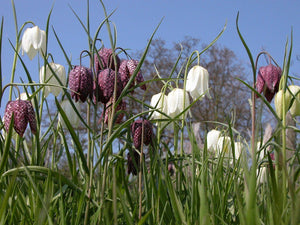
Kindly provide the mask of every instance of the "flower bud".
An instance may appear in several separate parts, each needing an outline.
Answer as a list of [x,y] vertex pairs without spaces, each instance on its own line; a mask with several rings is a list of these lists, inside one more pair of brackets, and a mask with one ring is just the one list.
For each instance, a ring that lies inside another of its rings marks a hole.
[[[40,75],[40,83],[45,84],[49,84],[59,86],[61,86],[60,82],[61,82],[63,86],[66,85],[66,74],[64,66],[51,62],[49,64],[53,71],[55,72],[56,76],[54,75],[48,65],[46,67],[46,71],[43,65],[42,67],[41,67],[39,75]],[[57,96],[61,93],[62,89],[61,87],[49,86],[45,86],[44,89],[44,94],[46,98],[51,92],[54,96],[58,97]],[[56,77],[57,75],[57,79]]]
[[[143,142],[145,145],[149,145],[152,140],[153,131],[152,128],[152,124],[147,120],[143,120],[139,119],[141,120],[136,120],[131,126],[131,130],[133,141],[133,143],[136,149],[140,149],[142,142],[142,131],[143,133]],[[144,127],[144,132],[143,129],[143,125]]]
[[4,117],[4,122],[5,128],[8,132],[12,116],[14,113],[14,128],[17,133],[22,137],[26,129],[28,123],[29,123],[32,133],[35,134],[37,130],[36,121],[34,110],[31,102],[27,100],[23,100],[19,99],[14,101],[9,101],[6,106]]
[[285,96],[285,112],[284,114],[286,114],[288,110],[288,108],[290,104],[292,99],[290,94],[289,94],[287,90],[285,94],[283,90],[279,90],[276,94],[274,100],[275,109],[277,114],[280,119],[282,119],[283,115],[283,107],[282,106],[283,96]]
[[215,152],[216,148],[217,148],[218,140],[221,134],[221,132],[217,130],[214,129],[210,131],[207,134],[207,150],[212,151],[210,152]]
[[203,95],[207,92],[208,97],[209,95],[209,91],[208,93],[209,87],[209,75],[208,71],[204,68],[198,65],[196,65],[190,70],[187,76],[186,87],[186,91],[188,91],[194,100]]
[[261,93],[263,92],[265,97],[266,97],[267,101],[271,102],[276,92],[278,92],[279,84],[281,77],[282,72],[280,67],[275,66],[271,64],[267,65],[269,66],[260,67],[259,70],[257,78],[256,87],[258,92]]
[[23,56],[24,52],[27,54],[30,59],[31,60],[32,60],[39,50],[40,54],[42,51],[44,55],[46,52],[46,34],[44,30],[40,30],[38,26],[35,26],[31,28],[27,28],[24,33],[22,39],[21,48],[22,46],[22,54]]
[[[300,115],[300,86],[292,85],[288,87],[290,88],[289,89],[293,95],[292,95],[289,93],[291,96],[291,100],[293,100],[293,102],[290,108],[290,112],[293,117],[298,116]],[[293,97],[294,95],[295,97],[295,98]],[[287,91],[288,93],[288,90]]]
[[91,97],[93,92],[93,78],[92,71],[88,68],[81,66],[76,66],[70,71],[69,76],[69,86],[72,92],[71,93],[72,98],[77,102],[79,99],[83,102],[85,102],[87,98],[87,97]]

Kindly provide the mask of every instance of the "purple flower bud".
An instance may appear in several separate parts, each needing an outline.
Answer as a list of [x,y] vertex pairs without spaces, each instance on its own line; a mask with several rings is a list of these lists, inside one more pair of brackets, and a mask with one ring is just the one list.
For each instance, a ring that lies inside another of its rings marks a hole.
[[14,113],[14,128],[17,133],[22,137],[26,129],[28,123],[29,123],[32,133],[35,134],[37,130],[34,110],[31,102],[27,100],[17,100],[15,101],[9,101],[6,106],[4,117],[4,122],[5,128],[8,132],[12,116]]
[[76,66],[70,71],[69,76],[69,86],[72,92],[71,93],[72,98],[77,102],[79,99],[83,102],[85,102],[88,96],[92,97],[93,87],[93,78],[92,71],[88,68],[81,66]]
[[[119,71],[121,78],[123,86],[124,87],[126,86],[130,78],[133,74],[136,69],[139,62],[136,60],[123,60],[120,65]],[[132,82],[130,86],[131,89],[135,84],[138,84],[144,81],[141,71],[139,71],[136,76],[135,78],[135,82]],[[146,86],[145,84],[140,87],[140,88],[144,90],[146,90]]]
[[268,66],[260,67],[259,70],[257,78],[256,87],[258,92],[261,93],[263,92],[266,99],[270,102],[271,102],[276,92],[278,92],[279,84],[282,72],[281,68],[270,64]]
[[[103,47],[99,50],[98,55],[96,53],[94,57],[95,65],[95,69],[97,75],[99,71],[108,68],[115,70],[115,64],[114,60],[113,51],[112,49],[108,49]],[[120,63],[120,59],[117,54],[116,56],[117,70],[119,69]],[[99,54],[99,58],[98,56]]]
[[142,127],[144,124],[144,129],[143,142],[145,145],[149,145],[152,139],[153,132],[152,128],[152,124],[147,120],[143,120],[139,119],[141,120],[136,120],[131,126],[132,137],[133,139],[133,143],[136,149],[140,149],[142,140]]
[[[113,97],[115,80],[115,74],[117,77],[117,84],[116,97],[118,98],[120,95],[122,91],[123,87],[121,82],[120,75],[119,73],[116,74],[114,70],[110,69],[104,69],[98,73],[97,79],[97,83],[94,83],[94,96],[96,101],[96,95],[97,94],[98,94],[98,101],[99,101],[105,104]],[[96,93],[96,87],[98,92]]]

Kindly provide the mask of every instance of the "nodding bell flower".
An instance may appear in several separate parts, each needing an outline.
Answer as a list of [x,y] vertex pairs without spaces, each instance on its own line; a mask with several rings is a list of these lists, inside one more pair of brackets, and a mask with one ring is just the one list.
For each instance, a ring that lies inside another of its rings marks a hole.
[[8,131],[12,116],[14,113],[14,128],[17,133],[22,137],[26,129],[28,123],[29,123],[32,133],[35,134],[37,130],[36,121],[34,110],[31,102],[27,100],[23,100],[19,99],[14,101],[9,101],[6,106],[4,117],[4,125],[6,130]]
[[[121,78],[121,80],[124,88],[126,86],[130,78],[133,74],[136,69],[139,62],[136,60],[123,60],[120,65],[119,71]],[[144,81],[141,71],[138,71],[138,72],[135,78],[135,82],[132,82],[130,88],[134,87],[133,86],[138,84]],[[143,90],[146,90],[146,86],[145,84],[139,87]]]
[[258,92],[261,93],[263,92],[265,97],[266,97],[267,101],[271,102],[276,92],[278,92],[279,84],[281,77],[282,72],[280,67],[275,66],[271,64],[267,65],[269,66],[260,67],[259,70],[257,78],[256,87]]
[[24,55],[24,51],[27,54],[31,61],[34,58],[38,51],[39,52],[45,54],[46,50],[46,34],[44,30],[40,30],[38,26],[35,26],[31,28],[27,28],[24,33],[22,39],[21,48],[22,46],[22,55]]
[[221,132],[217,130],[214,129],[210,131],[207,134],[207,149],[212,152],[214,153],[217,147],[219,137],[221,136]]
[[[114,70],[118,70],[120,66],[120,59],[117,54],[116,55],[115,53],[117,69],[116,67],[115,69],[114,54],[112,49],[108,49],[103,47],[97,52],[99,53],[94,55],[95,71],[97,75],[100,70],[108,69],[107,68]],[[99,54],[99,58],[98,56]]]
[[219,137],[217,145],[217,155],[219,156],[223,154],[224,152],[224,156],[230,156],[231,154],[231,141],[230,137],[226,136],[222,136],[220,137]]
[[[294,85],[290,85],[286,91],[285,94],[283,90],[280,90],[276,93],[274,102],[276,111],[279,118],[282,119],[283,116],[282,111],[283,109],[282,104],[284,94],[285,96],[285,112],[286,114],[289,109],[290,111],[290,112],[293,117],[298,116],[300,115],[300,86]],[[291,104],[292,102],[292,106]]]
[[140,167],[140,154],[138,152],[134,151],[131,151],[127,153],[127,172],[129,176],[130,172],[132,175],[137,175],[138,172]]
[[[65,86],[66,84],[66,74],[64,66],[51,62],[49,64],[53,71],[53,72],[51,70],[47,64],[46,68],[46,70],[44,66],[41,67],[39,75],[40,75],[40,83],[45,84],[55,85],[60,86]],[[49,86],[45,86],[44,89],[44,94],[46,98],[51,92],[54,96],[58,97],[57,96],[61,93],[62,89],[61,87]],[[53,74],[54,71],[55,74]]]
[[160,111],[166,114],[168,113],[167,102],[167,97],[166,95],[162,93],[158,93],[158,94],[153,95],[151,99],[150,106],[158,110],[158,111],[154,111],[149,113],[153,115],[151,115],[151,119],[163,119],[167,117],[162,114],[163,113],[157,112]]
[[97,96],[99,101],[105,104],[113,97],[115,80],[115,76],[117,76],[117,83],[116,98],[118,98],[119,97],[121,93],[123,88],[120,77],[120,74],[111,69],[104,69],[98,73],[97,81],[94,85],[94,93],[95,101]]
[[[145,145],[149,145],[151,143],[153,134],[152,125],[149,121],[144,119],[145,120],[139,119],[141,120],[137,120],[131,124],[131,130],[133,141],[133,143],[136,149],[140,149],[142,142],[142,131],[143,131],[143,142]],[[144,127],[144,131],[142,129],[143,125]]]
[[76,103],[79,99],[83,102],[86,102],[87,97],[91,97],[93,92],[93,77],[91,69],[87,68],[83,66],[76,66],[70,71],[69,76],[69,86],[72,92],[71,91],[71,96],[75,101]]
[[[167,101],[168,115],[173,118],[180,114],[183,111],[190,105],[188,93],[182,89],[178,88],[174,88],[168,95]],[[180,118],[185,118],[186,114],[186,112],[185,112]]]
[[[115,123],[119,124],[123,122],[124,114],[125,116],[124,112],[120,112],[126,110],[126,102],[122,100],[118,104],[115,109],[115,113],[114,116],[118,116],[115,119]],[[111,98],[107,104],[106,102],[106,109],[104,119],[104,123],[108,124],[109,115],[111,114],[113,105],[113,98]],[[103,117],[103,113],[105,112],[102,112],[101,118]]]
[[209,89],[209,75],[208,71],[204,68],[198,65],[196,65],[188,72],[186,84],[186,91],[188,91],[194,100],[195,100],[206,93],[207,93],[208,96],[210,96],[208,91]]
[[[73,128],[77,128],[79,127],[80,119],[72,106],[69,100],[67,99],[65,100],[64,100],[60,103],[61,107],[65,113]],[[64,128],[68,128],[67,127],[60,113],[59,114],[58,121],[60,125]],[[73,102],[78,112],[80,112],[80,103],[78,102]]]

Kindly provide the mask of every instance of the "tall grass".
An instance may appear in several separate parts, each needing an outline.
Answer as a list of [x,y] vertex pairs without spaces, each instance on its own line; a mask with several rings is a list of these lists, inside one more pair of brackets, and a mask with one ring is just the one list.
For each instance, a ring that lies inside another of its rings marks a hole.
[[[154,31],[147,44],[136,70],[123,90],[118,100],[114,102],[110,117],[118,116],[116,106],[125,98],[140,106],[141,111],[135,114],[126,111],[126,120],[118,125],[112,118],[107,126],[102,121],[98,123],[99,114],[104,106],[91,100],[81,104],[86,108],[86,116],[76,109],[67,86],[63,88],[63,92],[58,98],[44,97],[42,88],[46,85],[34,81],[30,69],[23,61],[18,51],[21,37],[24,27],[33,22],[26,22],[18,30],[16,9],[12,0],[16,27],[16,45],[11,47],[15,52],[12,68],[9,99],[3,99],[2,73],[0,61],[1,106],[13,98],[13,86],[23,87],[30,95],[34,106],[37,122],[37,132],[35,136],[28,130],[22,138],[14,132],[13,121],[7,131],[1,122],[0,147],[0,224],[7,224],[300,224],[299,149],[293,149],[294,157],[288,160],[286,156],[286,128],[292,128],[295,132],[299,132],[298,127],[288,127],[284,116],[281,121],[272,106],[255,89],[250,83],[240,82],[249,87],[249,93],[260,96],[265,107],[270,108],[270,113],[277,121],[277,127],[267,141],[257,145],[263,139],[257,129],[261,123],[261,118],[258,112],[253,118],[254,125],[252,136],[252,141],[240,136],[231,123],[219,125],[220,130],[230,138],[230,143],[220,150],[221,154],[217,155],[207,147],[206,134],[203,146],[198,143],[190,116],[183,120],[181,115],[188,111],[198,99],[194,101],[177,118],[171,118],[163,112],[167,126],[155,126],[152,144],[141,149],[147,157],[141,157],[138,176],[128,175],[127,170],[127,152],[134,148],[129,126],[138,118],[147,118],[155,110],[143,96],[132,96],[130,83],[133,82],[144,61],[153,37],[158,27]],[[75,16],[82,26],[82,30],[87,36],[87,48],[91,56],[91,63],[94,73],[93,62],[97,54],[96,43],[100,31],[106,27],[115,59],[117,52],[117,29],[110,20],[111,13],[107,12],[102,1],[98,2],[103,8],[105,17],[95,32],[94,36],[91,35],[89,12],[90,4],[88,0],[86,25],[73,10]],[[292,34],[291,43],[287,43],[281,85],[285,91],[288,83],[293,81],[288,72],[290,66],[292,46]],[[61,106],[62,99],[70,101],[75,112],[80,118],[82,130],[74,128],[68,115]],[[185,75],[201,54],[217,41],[227,26],[204,50],[191,53],[186,65],[178,65],[179,59],[174,66],[181,66]],[[168,79],[160,79],[164,84],[163,90],[169,91],[173,82],[184,88],[186,81],[175,74],[173,70]],[[52,31],[68,66],[67,71],[72,69],[72,62],[57,33],[53,27]],[[237,19],[237,32],[252,64],[254,80],[257,72],[253,57],[239,28]],[[29,82],[16,82],[14,76],[17,62],[21,63]],[[170,126],[174,127],[173,145],[164,144],[161,136]],[[224,152],[235,154],[235,143],[238,139],[243,143],[242,154],[237,158],[230,156]],[[51,49],[47,49],[45,55],[39,56],[43,66],[49,65]],[[46,22],[46,32],[48,36],[52,8]],[[0,32],[0,54],[2,47],[3,17]],[[65,125],[64,129],[58,122],[59,114]],[[275,163],[269,155],[275,151]],[[170,170],[169,165],[174,165],[174,175]],[[152,80],[148,80],[143,83],[151,85]],[[186,151],[188,145],[190,151]]]

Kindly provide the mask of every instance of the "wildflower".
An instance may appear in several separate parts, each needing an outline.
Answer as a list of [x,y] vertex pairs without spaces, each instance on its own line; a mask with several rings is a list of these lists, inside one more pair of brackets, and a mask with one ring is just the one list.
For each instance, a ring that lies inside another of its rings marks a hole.
[[132,174],[133,175],[137,175],[138,170],[139,172],[140,162],[140,156],[138,152],[134,151],[131,151],[127,153],[127,170],[128,176],[131,172]]
[[113,70],[119,71],[118,70],[120,66],[120,60],[118,56],[119,55],[115,55],[116,59],[116,63],[117,67],[115,69],[114,54],[112,49],[108,49],[103,47],[99,51],[97,55],[96,53],[94,57],[95,65],[95,70],[97,75],[99,71],[109,68]]
[[8,132],[12,116],[14,113],[14,128],[17,133],[22,137],[26,129],[28,123],[29,123],[32,133],[35,134],[37,130],[36,121],[34,110],[31,102],[27,100],[23,100],[19,99],[14,101],[9,101],[6,106],[4,117],[4,122],[5,128]]
[[21,48],[22,46],[22,54],[23,56],[24,52],[27,54],[31,61],[34,58],[38,51],[41,53],[45,54],[46,50],[46,34],[44,30],[40,30],[38,26],[35,26],[31,28],[27,28],[24,33],[22,39]]
[[[44,88],[44,94],[46,98],[50,93],[57,97],[60,93],[62,90],[62,88],[60,87],[55,87],[58,86],[64,86],[66,83],[66,74],[64,66],[52,62],[47,65],[45,70],[44,66],[41,67],[39,75],[40,75],[40,83],[45,84],[50,84],[51,86],[46,86]],[[50,64],[51,69],[49,67]],[[55,85],[57,86],[53,86],[51,85]]]
[[153,95],[151,99],[150,106],[151,106],[157,110],[157,111],[150,112],[151,116],[151,119],[162,119],[167,118],[161,112],[165,113],[166,114],[168,113],[167,102],[167,97],[166,95],[162,93],[158,93],[158,94]]
[[214,129],[210,131],[207,134],[207,149],[210,151],[215,151],[217,147],[219,136],[220,138],[221,132],[219,131]]
[[290,112],[293,117],[298,116],[300,115],[300,86],[292,85],[287,88],[291,91],[292,94],[291,95],[289,91],[289,93],[291,96],[291,102],[293,99],[293,102],[290,108]]
[[188,91],[194,100],[195,100],[206,93],[207,92],[208,97],[209,95],[209,91],[208,93],[209,87],[209,75],[208,71],[204,68],[198,65],[196,65],[190,70],[187,76],[186,87],[186,91]]
[[[132,76],[136,69],[139,62],[136,60],[123,60],[120,65],[119,71],[121,78],[121,80],[124,88],[126,86],[131,76]],[[135,82],[132,82],[130,88],[134,87],[133,86],[138,84],[144,81],[141,71],[138,71],[138,72],[135,78]],[[144,90],[146,90],[146,86],[144,83],[140,88]]]
[[[168,95],[167,107],[168,109],[168,115],[173,118],[175,117],[184,111],[190,104],[188,95],[184,89],[176,88],[174,88]],[[186,113],[185,113],[181,116],[182,120],[186,115]]]
[[77,102],[79,99],[83,102],[85,102],[88,96],[92,97],[93,87],[93,77],[91,69],[81,66],[76,66],[70,71],[69,76],[69,86],[72,92],[71,93],[72,98]]
[[[124,116],[124,112],[121,112],[126,110],[126,102],[122,100],[121,100],[117,106],[116,105],[115,116],[118,116],[115,119],[115,123],[119,124],[122,123]],[[110,114],[111,114],[113,105],[113,98],[111,98],[107,104],[106,102],[106,109],[104,118],[104,122],[107,123],[108,123],[108,119]],[[103,111],[101,117],[103,117],[103,113],[104,113]]]
[[239,159],[243,152],[244,147],[242,142],[234,142],[235,154],[235,158],[238,159]]
[[[73,127],[74,128],[78,128],[80,121],[80,119],[72,106],[69,100],[67,99],[65,100],[64,100],[60,103],[61,107],[66,115],[70,123]],[[58,121],[61,125],[63,128],[67,128],[66,124],[65,124],[64,120],[61,115],[62,114],[59,114]],[[77,111],[80,112],[80,103],[78,102],[73,102]]]
[[[143,142],[145,145],[149,145],[152,140],[153,131],[152,128],[152,124],[147,120],[143,120],[139,119],[141,120],[137,120],[131,124],[131,130],[133,141],[133,143],[136,149],[140,149],[142,142],[142,131],[143,133]],[[143,127],[144,125],[144,129],[143,131]]]
[[220,137],[219,138],[217,144],[217,155],[219,156],[223,154],[225,155],[223,156],[230,156],[231,154],[231,141],[230,137],[226,136],[222,136]]
[[283,113],[282,100],[283,102],[283,96],[285,96],[285,103],[286,101],[285,108],[285,113],[283,114],[286,114],[291,101],[291,95],[287,92],[283,93],[285,92],[283,90],[279,90],[276,94],[274,100],[275,109],[279,118],[282,119]]
[[258,92],[261,93],[263,92],[265,97],[266,97],[267,101],[271,102],[276,92],[278,92],[279,84],[282,72],[280,67],[275,66],[271,64],[267,65],[269,66],[260,67],[259,70],[257,78],[256,87]]
[[[97,81],[98,82],[94,84],[94,90],[95,100],[97,95],[98,99],[98,101],[99,101],[105,104],[113,97],[114,91],[115,81],[115,77],[116,75],[117,83],[116,98],[118,98],[122,91],[123,87],[120,78],[120,74],[111,69],[104,69],[98,73]],[[97,89],[97,93],[96,90],[96,85],[98,85]]]

